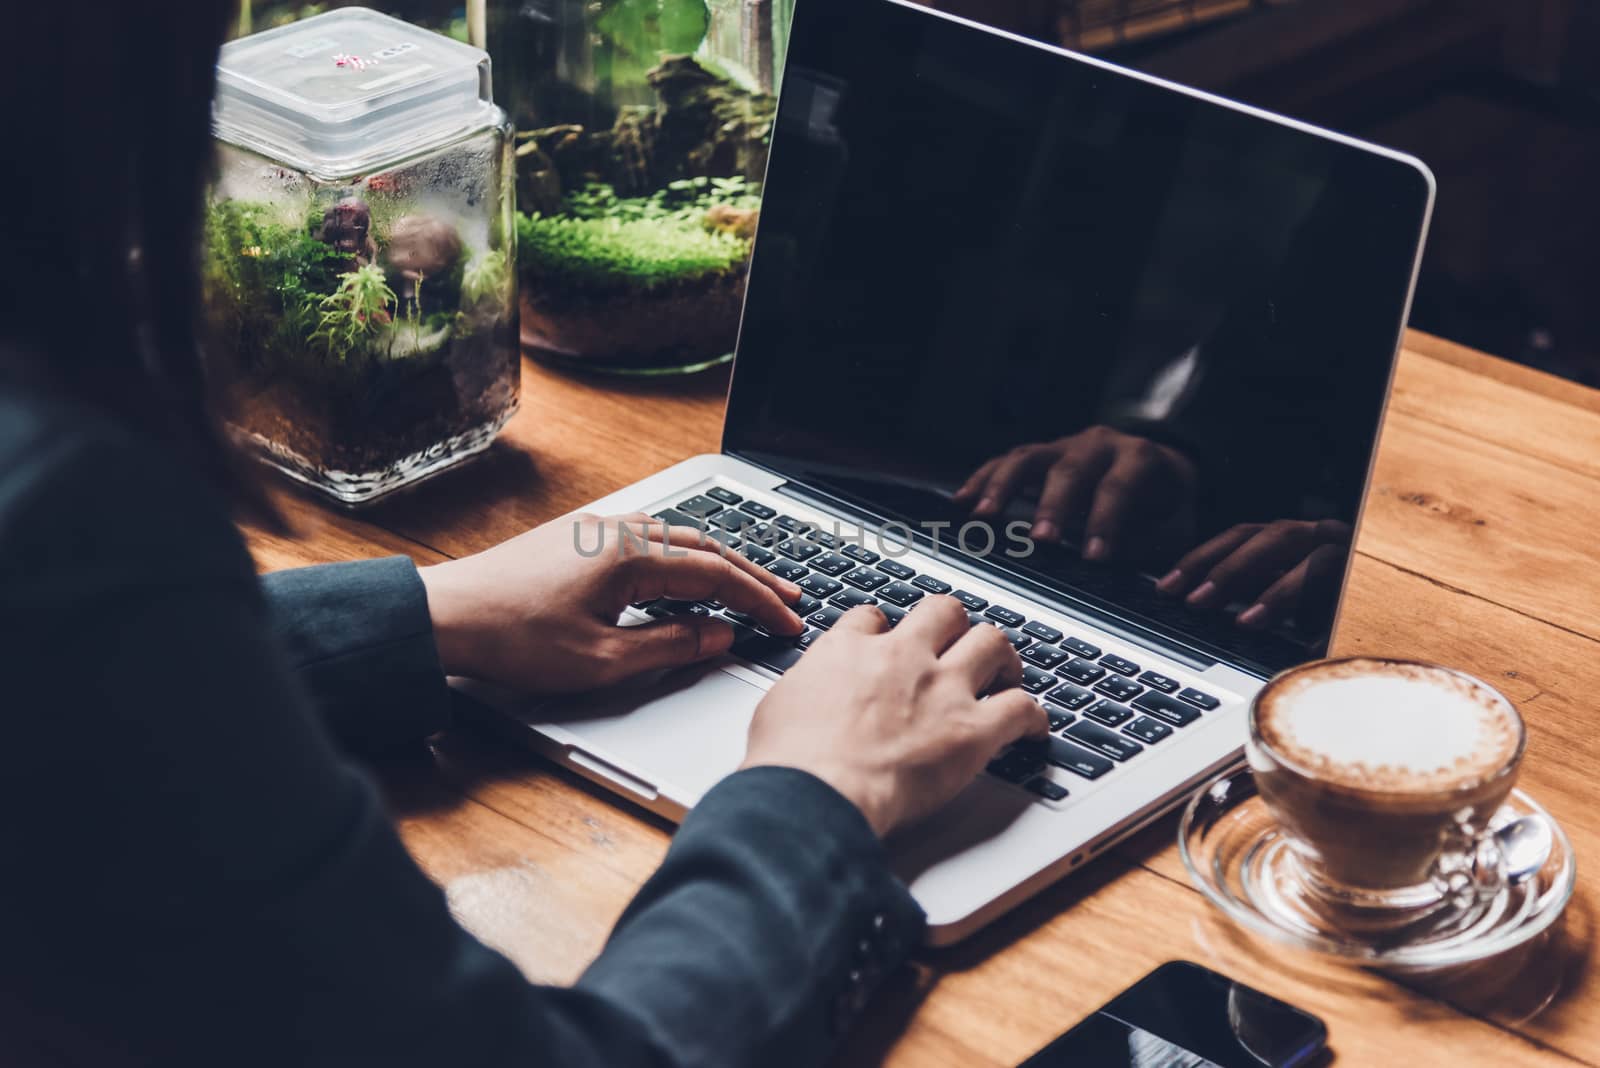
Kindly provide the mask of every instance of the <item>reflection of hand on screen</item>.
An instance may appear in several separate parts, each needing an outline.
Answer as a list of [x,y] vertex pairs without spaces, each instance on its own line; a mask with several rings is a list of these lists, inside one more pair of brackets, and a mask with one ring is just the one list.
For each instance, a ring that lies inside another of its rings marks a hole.
[[955,494],[955,503],[970,507],[975,517],[997,516],[1029,483],[1042,485],[1030,536],[1037,541],[1059,541],[1069,524],[1083,516],[1083,556],[1090,560],[1109,560],[1128,544],[1140,524],[1163,521],[1190,508],[1194,495],[1195,467],[1188,457],[1174,448],[1102,425],[1054,441],[1022,445],[981,465]]
[[1234,526],[1186,554],[1156,586],[1162,592],[1185,598],[1193,608],[1220,608],[1234,602],[1251,602],[1235,619],[1239,626],[1256,630],[1297,616],[1320,617],[1312,608],[1332,605],[1350,548],[1352,529],[1348,524],[1335,520],[1314,521],[1281,519],[1266,523],[1248,523]]

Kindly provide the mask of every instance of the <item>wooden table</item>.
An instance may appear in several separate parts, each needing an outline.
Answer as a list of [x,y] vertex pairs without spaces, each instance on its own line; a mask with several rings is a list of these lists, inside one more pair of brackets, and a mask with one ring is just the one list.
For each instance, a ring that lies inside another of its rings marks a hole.
[[[1566,827],[1579,857],[1580,888],[1557,936],[1539,947],[1509,992],[1484,1004],[1263,949],[1226,929],[1185,878],[1169,818],[955,949],[926,953],[885,991],[843,1052],[846,1063],[1013,1065],[1153,967],[1169,958],[1192,958],[1314,1011],[1327,1021],[1338,1064],[1600,1065],[1600,972],[1588,962],[1599,897],[1585,867],[1600,855],[1600,725],[1590,711],[1600,684],[1600,394],[1413,332],[1398,375],[1336,650],[1418,657],[1470,669],[1498,685],[1519,704],[1532,729],[1522,782]],[[446,890],[458,920],[539,982],[568,983],[596,956],[615,918],[665,853],[671,827],[534,758],[457,730],[416,756],[381,768],[405,841],[419,862]],[[423,564],[477,551],[687,456],[717,448],[726,375],[662,382],[575,379],[526,365],[522,412],[487,457],[398,501],[350,518],[286,493],[281,501],[297,532],[291,538],[248,531],[263,570],[402,552]]]

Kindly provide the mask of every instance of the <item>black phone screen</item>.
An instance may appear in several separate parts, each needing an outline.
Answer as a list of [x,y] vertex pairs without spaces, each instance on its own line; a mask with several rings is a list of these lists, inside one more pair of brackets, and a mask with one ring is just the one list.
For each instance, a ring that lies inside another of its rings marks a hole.
[[1113,1068],[1289,1068],[1307,1064],[1324,1046],[1327,1030],[1318,1018],[1195,964],[1177,961],[1163,965],[1031,1058],[1021,1068],[1066,1068],[1084,1065]]

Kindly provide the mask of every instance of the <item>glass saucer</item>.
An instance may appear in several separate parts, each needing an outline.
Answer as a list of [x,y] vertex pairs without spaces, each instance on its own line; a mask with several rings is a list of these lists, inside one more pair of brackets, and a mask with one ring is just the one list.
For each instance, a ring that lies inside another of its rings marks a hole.
[[1406,926],[1359,932],[1333,925],[1304,891],[1302,870],[1256,788],[1248,768],[1221,775],[1199,791],[1185,809],[1179,828],[1179,848],[1190,876],[1205,896],[1237,924],[1276,942],[1366,966],[1392,970],[1432,970],[1481,961],[1519,947],[1548,929],[1562,915],[1575,887],[1575,860],[1566,835],[1539,805],[1520,790],[1514,791],[1490,823],[1493,828],[1530,814],[1548,821],[1553,839],[1552,851],[1542,867],[1520,882],[1464,905],[1450,899],[1408,918]]

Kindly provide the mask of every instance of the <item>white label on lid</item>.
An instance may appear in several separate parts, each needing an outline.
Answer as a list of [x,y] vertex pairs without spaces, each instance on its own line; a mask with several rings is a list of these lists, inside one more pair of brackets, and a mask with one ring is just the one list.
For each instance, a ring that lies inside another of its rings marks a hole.
[[295,59],[303,59],[337,47],[337,42],[331,38],[321,37],[286,50],[286,54]]
[[433,64],[418,64],[389,74],[385,76],[360,83],[357,87],[363,91],[374,89],[398,81],[421,75],[433,69]]
[[404,53],[416,50],[419,46],[414,42],[402,42],[380,50],[374,55],[374,59],[378,61],[394,58]]

